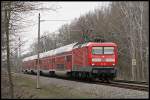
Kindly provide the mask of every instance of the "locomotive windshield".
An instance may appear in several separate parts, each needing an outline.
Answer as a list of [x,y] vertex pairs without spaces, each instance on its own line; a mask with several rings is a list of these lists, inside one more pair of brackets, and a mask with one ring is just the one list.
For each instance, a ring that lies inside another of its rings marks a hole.
[[114,52],[114,47],[104,47],[104,54],[113,54]]
[[103,47],[92,47],[92,54],[103,54]]
[[114,54],[114,47],[92,47],[92,54]]

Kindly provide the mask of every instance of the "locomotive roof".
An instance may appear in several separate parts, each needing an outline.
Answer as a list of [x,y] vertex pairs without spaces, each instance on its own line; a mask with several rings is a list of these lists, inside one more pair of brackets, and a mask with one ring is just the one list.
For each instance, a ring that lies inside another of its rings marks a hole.
[[110,42],[102,42],[104,43],[98,42],[89,42],[82,44],[78,44],[74,46],[74,49],[77,48],[88,46],[98,46],[96,45],[101,46],[118,46],[114,43]]
[[88,46],[92,45],[92,46],[96,45],[103,46],[117,46],[115,43],[111,42],[101,42],[103,43],[100,42],[96,43],[98,42],[90,42],[86,45]]

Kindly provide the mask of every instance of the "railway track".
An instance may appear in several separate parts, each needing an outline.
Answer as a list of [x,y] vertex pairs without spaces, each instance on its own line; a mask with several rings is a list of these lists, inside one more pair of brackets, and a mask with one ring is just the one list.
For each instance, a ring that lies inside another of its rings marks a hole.
[[134,81],[122,80],[114,80],[112,81],[117,82],[128,83],[135,84],[148,85],[149,85],[148,82],[143,82],[145,81],[142,82],[138,81]]
[[57,76],[56,78],[65,79],[66,80],[70,80],[74,81],[87,83],[94,84],[104,85],[108,86],[112,86],[122,88],[130,89],[142,91],[149,91],[149,87],[148,83],[141,84],[143,83],[137,82],[135,81],[131,82],[123,81],[125,82],[121,81],[122,82],[118,81],[110,81],[109,83],[105,82],[101,82],[100,80],[87,80],[75,79],[71,78],[73,79],[64,78],[66,77],[61,77]]
[[[109,83],[105,82],[101,82],[100,80],[94,80],[88,81],[90,80],[86,81],[88,80],[77,80],[71,79],[74,81],[82,82],[86,83],[95,84],[103,85],[116,87],[130,89],[142,91],[149,91],[149,85],[147,84],[148,85],[142,84],[136,84],[138,83],[134,84],[135,83],[120,82],[110,81]],[[69,80],[68,78],[67,80]]]
[[[109,83],[105,82],[101,82],[100,80],[88,80],[76,79],[64,77],[56,76],[54,77],[52,78],[54,78],[67,80],[79,82],[87,83],[91,84],[95,84],[109,86],[117,87],[122,88],[130,89],[142,91],[149,91],[149,87],[148,83],[143,83],[145,84],[138,83],[134,81],[135,82],[131,82],[123,81],[125,82],[121,81],[122,82],[118,81],[110,81]],[[41,75],[45,77],[49,77],[51,76],[45,75]]]
[[149,91],[149,89],[148,85],[136,84],[130,83],[116,82],[113,81],[109,83],[98,83],[101,84],[111,86],[122,88],[133,89],[134,90],[145,91]]

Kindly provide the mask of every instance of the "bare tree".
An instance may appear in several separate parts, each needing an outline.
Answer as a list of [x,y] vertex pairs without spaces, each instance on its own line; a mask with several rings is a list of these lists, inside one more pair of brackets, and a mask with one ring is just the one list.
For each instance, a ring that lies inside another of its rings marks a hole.
[[6,2],[5,8],[6,6],[5,15],[5,29],[6,35],[7,45],[6,43],[7,47],[7,63],[8,75],[9,79],[10,89],[11,98],[14,98],[13,91],[14,91],[13,88],[13,83],[11,75],[10,63],[10,59],[9,56],[10,58],[9,51],[10,53],[9,42],[9,29],[10,15],[11,11],[9,10],[11,5],[11,4],[9,1],[7,4]]
[[[7,50],[6,55],[7,53],[7,69],[9,80],[10,92],[11,98],[14,98],[13,79],[12,81],[11,69],[12,67],[10,63],[10,59],[11,55],[10,56],[11,49],[12,51],[16,47],[13,42],[13,37],[15,37],[15,39],[22,30],[20,29],[23,29],[24,25],[22,25],[26,22],[22,20],[24,19],[22,15],[24,12],[24,14],[30,12],[30,11],[45,10],[45,9],[48,10],[57,10],[54,8],[55,9],[51,8],[37,8],[37,5],[35,5],[39,3],[29,2],[12,1],[3,1],[1,4],[2,10],[1,8],[2,16],[2,21],[0,21],[4,23],[2,27],[2,31],[1,35],[3,38],[3,40],[2,40],[4,44],[3,43],[3,47],[2,49],[4,54],[6,49]],[[6,41],[6,45],[5,43]]]

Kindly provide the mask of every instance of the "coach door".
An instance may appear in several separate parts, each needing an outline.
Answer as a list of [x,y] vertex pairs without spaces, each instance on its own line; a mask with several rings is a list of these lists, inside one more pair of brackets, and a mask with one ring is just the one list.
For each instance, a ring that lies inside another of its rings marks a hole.
[[67,55],[66,58],[66,67],[67,71],[71,71],[72,65],[72,55]]
[[55,67],[55,58],[52,58],[52,68],[54,71]]

